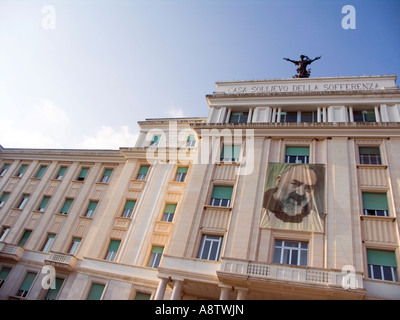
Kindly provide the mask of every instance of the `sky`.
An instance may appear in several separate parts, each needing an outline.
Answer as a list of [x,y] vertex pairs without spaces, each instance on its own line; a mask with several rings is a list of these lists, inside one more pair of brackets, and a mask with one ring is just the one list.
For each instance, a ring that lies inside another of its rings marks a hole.
[[[400,1],[395,0],[125,0],[0,0],[0,144],[5,148],[96,149],[116,149],[134,146],[139,133],[137,122],[150,118],[181,117],[207,117],[208,107],[205,96],[215,91],[215,82],[225,81],[291,78],[297,67],[282,59],[286,57],[297,60],[302,53],[312,58],[322,55],[321,59],[313,63],[311,77],[325,77],[400,74]],[[348,12],[341,9],[347,5],[354,6],[355,29],[344,29],[341,21],[350,22]]]

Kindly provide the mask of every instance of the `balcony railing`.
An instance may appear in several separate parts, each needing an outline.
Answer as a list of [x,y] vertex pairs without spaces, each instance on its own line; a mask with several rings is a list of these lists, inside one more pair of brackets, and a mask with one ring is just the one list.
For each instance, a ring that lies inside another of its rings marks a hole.
[[0,258],[7,260],[10,260],[18,262],[21,258],[24,252],[24,250],[22,247],[5,243],[0,243]]
[[[293,266],[289,265],[267,264],[254,263],[230,259],[222,259],[222,262],[220,272],[224,273],[228,273],[233,276],[236,275],[242,277],[253,277],[268,280],[276,280],[325,285],[343,286],[343,278],[348,275],[348,273],[335,270]],[[363,288],[362,274],[355,273],[352,285],[359,289]]]
[[77,262],[77,260],[73,255],[55,252],[50,252],[50,255],[48,259],[45,259],[45,263],[53,266],[60,269],[69,271],[73,271]]

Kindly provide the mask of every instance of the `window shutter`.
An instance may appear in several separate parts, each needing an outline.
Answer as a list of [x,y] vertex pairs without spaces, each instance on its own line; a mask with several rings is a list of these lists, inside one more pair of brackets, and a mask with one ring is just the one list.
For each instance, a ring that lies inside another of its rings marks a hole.
[[67,169],[67,167],[61,167],[58,173],[58,176],[64,176],[65,173]]
[[37,274],[36,273],[28,272],[25,277],[19,289],[21,290],[28,291],[29,291],[35,278]]
[[127,210],[133,210],[135,206],[136,202],[135,200],[127,200],[125,204],[125,205],[124,209]]
[[217,199],[231,199],[232,195],[233,187],[229,186],[214,186],[213,192],[212,194],[212,198]]
[[364,192],[362,193],[363,205],[363,209],[376,210],[389,210],[388,206],[387,197],[385,193],[368,193]]
[[44,197],[39,207],[41,209],[45,209],[50,199],[50,197]]
[[118,251],[120,244],[121,241],[119,240],[111,240],[108,247],[108,251],[118,252]]
[[64,279],[59,278],[55,278],[55,289],[53,289],[49,288],[46,294],[45,298],[48,299],[55,300],[60,290],[63,283]]
[[79,178],[84,179],[86,176],[89,170],[89,168],[82,168],[80,173],[78,177]]
[[287,146],[285,155],[288,156],[309,156],[309,147],[301,147]]
[[96,201],[90,201],[89,205],[87,209],[88,210],[92,210],[94,211],[96,209],[98,202]]
[[395,255],[395,251],[379,250],[371,249],[367,249],[367,258],[368,264],[384,266],[393,267],[397,267]]
[[177,169],[177,173],[187,173],[188,169],[188,167],[178,167]]
[[359,147],[359,154],[364,155],[380,155],[380,152],[379,147]]
[[173,213],[171,214],[175,213],[176,207],[178,205],[174,204],[166,204],[164,209],[164,213]]
[[41,178],[47,167],[48,166],[41,166],[35,177],[37,178]]
[[157,253],[162,254],[164,249],[164,247],[158,246],[152,246],[151,252],[153,253]]
[[71,199],[66,199],[62,208],[60,211],[60,212],[65,214],[68,213],[69,210],[73,200]]
[[100,300],[102,296],[105,286],[106,285],[104,285],[93,283],[88,296],[87,299],[88,300]]
[[31,230],[25,230],[25,231],[20,240],[18,244],[18,246],[22,246],[23,247],[28,239],[32,232]]
[[2,202],[6,201],[7,197],[8,199],[9,193],[3,193],[3,194],[0,200]]
[[189,135],[187,141],[195,141],[195,137],[193,135]]
[[139,174],[147,175],[149,168],[149,166],[141,166],[138,173]]

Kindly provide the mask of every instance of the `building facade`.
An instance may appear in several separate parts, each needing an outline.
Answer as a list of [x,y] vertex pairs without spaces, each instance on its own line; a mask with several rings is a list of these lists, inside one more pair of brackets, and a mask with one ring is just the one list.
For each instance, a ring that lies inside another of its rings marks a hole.
[[348,77],[217,82],[215,92],[206,96],[209,109],[207,118],[149,119],[139,122],[140,134],[135,146],[116,150],[84,150],[0,149],[0,299],[224,299],[400,299],[399,265],[400,164],[400,93],[395,76]]

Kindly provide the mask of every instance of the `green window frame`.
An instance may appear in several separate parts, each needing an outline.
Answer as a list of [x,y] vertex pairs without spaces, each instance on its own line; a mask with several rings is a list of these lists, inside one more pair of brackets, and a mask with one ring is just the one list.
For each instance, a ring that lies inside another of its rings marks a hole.
[[98,201],[90,201],[85,214],[85,217],[92,218],[97,207],[98,203]]
[[152,246],[151,251],[150,257],[147,266],[151,268],[158,268],[161,261],[162,256],[164,249],[164,247],[160,246]]
[[114,261],[120,246],[121,242],[121,240],[110,240],[105,257],[105,260],[110,261]]
[[11,164],[5,163],[2,168],[0,172],[0,177],[3,177],[7,171],[10,165]]
[[56,180],[62,180],[63,176],[64,176],[67,169],[68,168],[63,166],[61,167],[60,168],[56,176]]
[[231,186],[214,186],[213,188],[210,205],[212,206],[229,207],[231,203],[231,200],[233,191],[233,187]]
[[108,183],[110,178],[113,171],[113,169],[105,169],[101,180],[102,183]]
[[35,176],[35,178],[39,179],[42,178],[42,177],[44,173],[47,168],[47,166],[43,165],[42,165],[38,171]]
[[18,290],[16,296],[20,297],[25,298],[29,292],[35,279],[37,275],[37,273],[31,272],[27,272],[27,273]]
[[126,218],[131,218],[132,214],[133,211],[136,204],[136,200],[126,200],[125,205],[123,211],[121,215],[121,217]]
[[0,199],[0,208],[2,208],[6,201],[10,193],[6,192],[5,191]]
[[363,214],[365,215],[384,216],[389,216],[389,210],[387,198],[387,194],[385,193],[378,193],[362,192],[363,208]]
[[28,166],[28,165],[23,164],[22,166],[21,164],[21,166],[16,176],[16,177],[20,177],[21,178],[25,172]]
[[101,300],[102,297],[104,292],[105,286],[104,284],[92,283],[91,287],[90,289],[86,300]]
[[68,214],[69,211],[73,201],[73,199],[66,199],[64,202],[64,203],[61,209],[60,210],[60,214]]
[[149,170],[150,166],[148,165],[141,165],[138,172],[136,179],[137,180],[145,180]]
[[222,151],[220,160],[223,161],[239,161],[240,154],[241,150],[241,145],[224,145]]
[[286,146],[285,153],[285,163],[309,163],[309,147],[307,146]]
[[18,246],[24,247],[32,232],[32,230],[24,230],[24,232],[21,237],[18,243]]
[[176,210],[177,204],[166,204],[163,211],[162,221],[165,222],[172,222],[173,220],[174,215]]
[[174,181],[177,182],[184,182],[186,178],[188,170],[188,167],[178,167],[176,173],[176,175]]
[[55,283],[55,287],[54,289],[50,288],[48,289],[44,298],[44,300],[56,300],[64,281],[64,279],[60,278],[56,278],[54,279]]
[[77,178],[77,181],[84,181],[86,177],[89,170],[89,168],[85,167],[83,168],[82,168]]
[[368,273],[369,278],[374,279],[390,281],[399,282],[397,271],[397,265],[395,251],[384,250],[374,249],[367,249],[367,253]]
[[49,200],[50,202],[50,197],[48,196],[44,196],[39,206],[38,211],[43,212],[45,211],[46,205],[47,207]]

